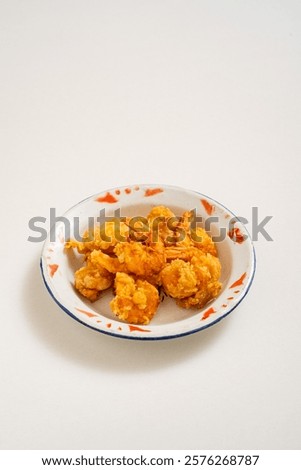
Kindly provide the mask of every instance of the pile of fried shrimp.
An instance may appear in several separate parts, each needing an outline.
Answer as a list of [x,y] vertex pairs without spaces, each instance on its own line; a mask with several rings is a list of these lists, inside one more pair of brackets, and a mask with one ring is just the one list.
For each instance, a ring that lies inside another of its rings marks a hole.
[[221,266],[214,243],[208,233],[203,228],[191,226],[192,211],[186,211],[179,218],[166,206],[155,206],[149,213],[143,222],[136,221],[134,225],[129,218],[120,218],[116,231],[116,220],[106,221],[104,225],[85,232],[81,241],[69,240],[65,245],[66,249],[75,249],[84,256],[84,266],[75,272],[74,286],[79,293],[92,302],[96,301],[104,290],[113,287],[114,297],[109,306],[120,320],[131,323],[147,325],[156,313],[164,294],[174,298],[177,304],[184,308],[202,308],[219,294],[222,286],[220,282]]

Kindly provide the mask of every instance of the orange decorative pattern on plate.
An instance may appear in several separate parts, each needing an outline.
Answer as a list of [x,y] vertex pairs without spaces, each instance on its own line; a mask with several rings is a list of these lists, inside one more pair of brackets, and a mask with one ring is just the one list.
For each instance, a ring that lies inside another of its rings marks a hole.
[[97,203],[98,202],[113,203],[114,203],[118,202],[118,198],[117,200],[114,195],[113,195],[109,192],[107,192],[105,196],[103,196],[96,198]]
[[49,269],[49,273],[52,278],[58,269],[59,267],[59,265],[57,264],[50,264],[48,265]]
[[246,277],[247,273],[245,273],[247,272],[243,273],[241,277],[230,286],[230,288],[232,288],[242,285],[244,280]]
[[208,215],[212,215],[213,211],[214,213],[215,207],[205,199],[201,199],[201,202],[206,211]]
[[144,196],[147,197],[153,196],[162,192],[163,192],[163,189],[161,188],[149,188],[145,190],[145,192]]
[[95,317],[97,317],[97,314],[91,312],[75,307],[78,312],[79,310],[79,312],[84,314],[90,318]]
[[211,308],[210,308],[207,310],[206,311],[203,315],[201,319],[201,320],[205,320],[206,319],[211,315],[217,312],[215,310],[212,306]]
[[242,233],[240,229],[236,227],[236,228],[233,227],[230,231],[229,229],[228,235],[233,241],[240,244],[244,242],[245,241],[245,237]]
[[133,325],[129,325],[129,329],[132,333],[133,331],[146,332],[150,332],[151,330],[141,328],[137,326]]

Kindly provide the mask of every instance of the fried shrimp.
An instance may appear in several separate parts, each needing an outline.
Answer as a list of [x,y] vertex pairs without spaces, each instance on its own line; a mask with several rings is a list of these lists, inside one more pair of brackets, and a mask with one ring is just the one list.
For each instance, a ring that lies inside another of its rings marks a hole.
[[156,219],[160,218],[160,221],[166,221],[171,218],[175,217],[175,215],[170,209],[165,206],[161,205],[162,206],[155,206],[149,213],[147,217],[148,220],[152,222]]
[[212,239],[204,229],[200,227],[196,227],[196,229],[190,231],[190,237],[193,245],[205,253],[209,253],[214,256],[217,256],[217,251],[214,243]]
[[86,265],[75,272],[75,287],[81,294],[92,302],[98,299],[100,295],[100,293],[110,287],[113,283],[113,275],[103,268],[95,268],[90,262]]
[[135,278],[125,273],[117,273],[114,286],[116,294],[115,298],[110,302],[110,306],[113,312],[122,320],[131,323],[147,325],[155,314],[159,303],[159,297],[158,290],[151,284],[146,281],[139,279],[135,280]]
[[213,256],[209,253],[205,254],[199,253],[191,257],[190,263],[197,279],[197,291],[192,295],[177,301],[179,305],[185,308],[195,307],[202,308],[211,300],[217,297],[220,292],[222,285],[219,281],[219,279],[221,272],[221,267],[219,259]]
[[94,250],[101,250],[105,252],[112,252],[117,243],[121,241],[127,241],[129,234],[129,228],[126,222],[115,219],[112,221],[106,221],[103,225],[94,227],[93,230],[86,230],[83,235],[81,241],[71,240],[66,243],[66,248],[76,248],[79,253],[84,254],[90,253]]
[[164,206],[155,206],[150,212],[147,217],[149,223],[151,240],[155,242],[162,241],[164,244],[167,239],[174,237],[174,234],[171,228],[172,227],[172,223],[176,218],[174,213],[168,208]]
[[169,242],[169,246],[173,245],[177,247],[182,247],[184,250],[190,247],[195,247],[201,250],[205,253],[210,253],[215,256],[217,256],[217,253],[215,245],[212,239],[208,233],[202,228],[197,226],[193,221],[194,219],[194,214],[192,210],[184,212],[177,225],[175,229],[182,232],[180,233],[183,235],[181,240],[173,244]]
[[128,272],[127,268],[125,263],[121,263],[118,258],[109,255],[99,250],[93,250],[90,256],[91,263],[97,268],[103,269],[103,268],[110,272],[115,274],[118,272]]
[[127,271],[138,276],[148,277],[155,273],[158,273],[163,268],[165,261],[165,255],[163,247],[159,242],[150,246],[146,246],[140,243],[134,242],[118,243],[114,250],[120,264],[125,266]]
[[218,259],[212,255],[199,252],[191,256],[188,262],[180,259],[176,259],[172,261],[161,271],[161,278],[163,287],[166,293],[172,297],[178,299],[178,304],[186,308],[193,307],[202,307],[210,300],[216,297],[219,293],[221,288],[221,284],[218,280],[220,276],[220,263]]
[[76,249],[79,253],[84,255],[85,265],[75,272],[74,285],[78,292],[92,302],[96,301],[103,291],[114,285],[114,298],[110,303],[111,309],[121,321],[140,324],[148,324],[157,311],[159,304],[165,294],[173,298],[179,306],[185,308],[202,308],[219,295],[222,286],[220,282],[221,266],[215,245],[209,234],[202,228],[192,223],[194,215],[193,211],[185,211],[179,218],[166,206],[157,206],[152,208],[147,217],[140,217],[115,219],[84,233],[81,241],[70,240],[64,245],[68,249]]
[[184,261],[179,259],[174,259],[171,263],[167,264],[161,272],[161,281],[165,292],[172,297],[178,299],[187,297],[197,292],[197,277],[190,263]]

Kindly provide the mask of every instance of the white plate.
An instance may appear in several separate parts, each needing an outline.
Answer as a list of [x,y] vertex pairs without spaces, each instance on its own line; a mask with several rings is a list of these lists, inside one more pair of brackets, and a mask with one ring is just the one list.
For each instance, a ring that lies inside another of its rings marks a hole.
[[[173,186],[139,185],[135,186],[116,188],[101,192],[75,205],[64,214],[66,221],[59,221],[48,235],[41,256],[41,270],[46,287],[53,298],[64,311],[79,322],[102,333],[124,338],[150,340],[174,338],[199,331],[213,325],[234,310],[246,295],[252,282],[255,270],[255,252],[249,234],[243,224],[236,219],[233,213],[216,201],[200,193]],[[66,239],[74,237],[74,231],[79,230],[80,235],[88,227],[89,219],[98,217],[104,208],[106,216],[113,216],[119,208],[121,216],[146,216],[150,209],[157,205],[166,205],[179,216],[186,210],[196,209],[196,213],[205,221],[212,217],[209,232],[214,237],[224,234],[222,241],[216,243],[222,267],[221,281],[223,286],[220,296],[200,310],[186,310],[176,305],[174,299],[166,297],[160,305],[155,316],[147,326],[133,325],[119,321],[110,309],[109,302],[113,297],[111,289],[105,292],[98,301],[92,303],[78,294],[73,285],[75,272],[82,264],[82,257],[71,250],[65,251],[64,244]]]

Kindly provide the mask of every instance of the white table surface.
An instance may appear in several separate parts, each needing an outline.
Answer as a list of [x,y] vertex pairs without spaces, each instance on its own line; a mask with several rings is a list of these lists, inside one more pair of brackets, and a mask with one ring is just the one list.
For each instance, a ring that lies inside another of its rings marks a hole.
[[[1,83],[1,292],[0,363],[1,367],[0,448],[7,449],[301,449],[301,387],[300,218],[301,4],[298,0],[260,1],[146,0],[36,1],[2,0],[0,5]],[[158,342],[138,342],[107,337],[80,325],[62,312],[46,292],[39,272],[40,243],[29,243],[28,220],[34,216],[49,217],[50,206],[60,214],[82,199],[107,188],[137,183],[172,184],[203,192],[225,204],[237,214],[250,219],[252,207],[258,207],[260,219],[272,214],[273,218],[266,227],[274,241],[268,242],[261,235],[255,244],[258,265],[254,283],[244,302],[226,319],[206,331],[180,339]]]

